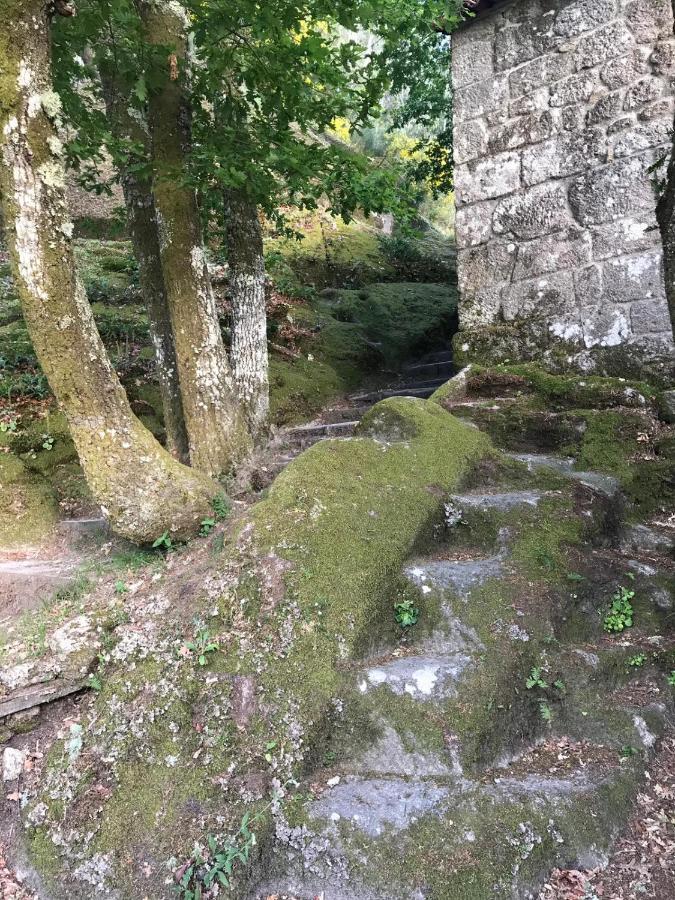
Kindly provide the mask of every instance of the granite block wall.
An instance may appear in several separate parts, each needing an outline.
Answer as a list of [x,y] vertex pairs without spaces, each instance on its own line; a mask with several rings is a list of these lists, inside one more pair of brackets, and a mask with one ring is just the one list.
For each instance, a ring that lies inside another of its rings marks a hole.
[[531,359],[542,348],[561,347],[585,369],[593,369],[595,350],[630,345],[632,355],[673,359],[673,338],[663,286],[660,238],[654,214],[656,199],[652,166],[670,152],[675,74],[675,43],[670,0],[515,0],[474,19],[453,35],[454,147],[461,341],[464,347],[497,345],[499,332],[509,332],[507,355]]

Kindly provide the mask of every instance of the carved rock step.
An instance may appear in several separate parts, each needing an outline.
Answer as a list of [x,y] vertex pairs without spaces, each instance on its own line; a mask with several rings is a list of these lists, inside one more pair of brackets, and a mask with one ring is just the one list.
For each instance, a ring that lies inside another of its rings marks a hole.
[[454,373],[455,369],[452,360],[446,361],[435,361],[423,363],[419,363],[406,366],[403,371],[405,375],[413,377],[443,378],[447,381]]
[[529,453],[509,453],[503,454],[517,461],[524,463],[531,472],[544,468],[549,468],[562,475],[568,477],[611,497],[618,493],[620,486],[619,482],[615,477],[595,471],[587,472],[574,470],[574,459],[545,454]]
[[347,437],[353,434],[354,429],[358,423],[358,420],[342,421],[331,423],[324,423],[312,424],[292,429],[287,434],[289,442],[303,446],[308,446],[322,439]]
[[445,381],[442,379],[419,383],[417,382],[390,389],[349,396],[350,401],[361,404],[374,404],[382,400],[392,397],[416,397],[422,399],[428,399]]

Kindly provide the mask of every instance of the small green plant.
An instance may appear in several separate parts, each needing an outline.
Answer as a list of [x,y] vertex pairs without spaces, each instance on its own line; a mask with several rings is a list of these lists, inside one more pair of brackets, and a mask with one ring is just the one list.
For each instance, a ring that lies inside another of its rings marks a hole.
[[184,646],[196,656],[201,667],[207,665],[207,658],[209,654],[215,652],[218,648],[218,642],[212,638],[208,629],[204,625],[197,630],[193,640],[189,642]]
[[165,551],[171,550],[173,546],[171,538],[168,529],[159,537],[153,542],[152,547],[154,549]]
[[210,518],[206,518],[201,521],[200,536],[206,537],[210,534],[211,530],[215,527],[216,523],[215,518],[211,517]]
[[399,602],[394,605],[394,613],[396,622],[403,628],[408,628],[417,623],[419,619],[420,611],[414,604],[413,599],[406,599]]
[[13,434],[17,432],[18,422],[16,418],[12,418],[11,420],[5,421],[0,422],[0,433],[8,433]]
[[612,602],[609,611],[605,617],[604,622],[604,630],[610,633],[618,633],[633,625],[634,610],[631,602],[635,595],[635,592],[624,587],[620,586],[612,598]]
[[42,434],[42,449],[49,451],[52,450],[55,442],[55,438],[49,434]]
[[631,757],[637,754],[639,752],[635,748],[629,745],[626,745],[621,748],[620,752],[620,756],[623,760]]
[[216,519],[220,521],[226,518],[230,512],[231,506],[227,497],[223,494],[218,494],[212,498],[211,505]]
[[259,817],[250,818],[247,812],[243,817],[238,832],[223,845],[212,835],[207,836],[208,851],[204,852],[201,847],[196,847],[187,863],[177,874],[179,889],[182,900],[198,900],[215,895],[216,885],[226,888],[231,888],[235,863],[246,864],[256,841],[255,833],[251,831],[249,825],[255,823]]
[[98,675],[91,673],[88,677],[88,684],[93,690],[97,692],[101,691],[102,687],[102,682]]
[[125,583],[121,580],[116,580],[114,586],[115,593],[119,595],[123,594],[128,593],[128,588]]
[[552,721],[552,712],[550,707],[547,702],[542,700],[539,704],[540,715],[543,721],[548,724]]
[[265,750],[264,757],[267,763],[272,763],[272,751],[276,748],[278,743],[276,740],[273,740],[268,742],[265,746]]
[[647,658],[646,654],[642,653],[638,653],[630,657],[628,662],[629,666],[635,668],[639,668],[645,665]]
[[575,582],[580,582],[585,580],[584,576],[575,572],[571,572],[566,575],[568,581]]
[[667,677],[667,683],[671,686],[675,687],[675,670],[673,670]]
[[525,682],[526,687],[529,691],[534,688],[540,688],[544,689],[548,687],[547,683],[542,679],[542,668],[538,666],[533,666],[529,676]]
[[558,679],[553,682],[553,687],[557,690],[562,694],[566,694],[566,685],[562,679]]

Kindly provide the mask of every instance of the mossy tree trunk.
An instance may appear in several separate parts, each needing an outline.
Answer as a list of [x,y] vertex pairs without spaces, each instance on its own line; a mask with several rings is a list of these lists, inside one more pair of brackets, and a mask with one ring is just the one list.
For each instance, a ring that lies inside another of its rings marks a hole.
[[269,387],[265,293],[265,273],[262,232],[256,206],[242,192],[230,191],[225,194],[227,245],[228,249],[229,279],[233,307],[231,357],[233,372],[239,398],[254,442],[266,438],[269,427]]
[[668,165],[665,186],[657,204],[656,214],[663,244],[665,286],[672,329],[675,334],[675,136]]
[[[147,310],[150,334],[155,354],[156,371],[161,394],[168,451],[183,463],[189,463],[189,449],[181,396],[173,334],[160,256],[160,245],[151,176],[130,165],[118,164],[127,213],[127,219],[135,256],[138,263],[141,289]],[[150,152],[149,134],[141,119],[130,111],[130,90],[109,60],[103,57],[98,65],[111,130],[118,139],[131,142],[145,149],[147,158]]]
[[156,172],[153,188],[160,232],[161,259],[174,334],[179,376],[192,465],[214,475],[229,471],[250,450],[250,439],[237,400],[235,387],[219,327],[217,312],[206,265],[196,193],[186,180],[190,127],[187,19],[179,5],[171,0],[139,0],[145,42],[162,53],[166,49],[166,67],[159,84],[149,93],[148,114]]
[[65,201],[65,173],[58,131],[59,99],[51,87],[49,4],[44,0],[14,0],[7,5],[0,37],[0,128],[3,163],[0,167],[0,193],[13,270],[29,333],[45,375],[66,417],[90,488],[118,533],[138,542],[151,541],[166,530],[185,537],[196,532],[216,489],[210,480],[175,461],[134,416],[98,333],[82,283],[76,271],[72,243],[72,230]]

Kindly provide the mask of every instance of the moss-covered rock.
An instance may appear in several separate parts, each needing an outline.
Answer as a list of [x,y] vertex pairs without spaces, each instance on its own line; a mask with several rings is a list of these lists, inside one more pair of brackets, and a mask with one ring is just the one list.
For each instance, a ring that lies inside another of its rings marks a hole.
[[58,511],[57,504],[48,482],[28,470],[24,463],[12,453],[0,453],[0,546],[7,547],[40,543],[49,535],[55,524]]

